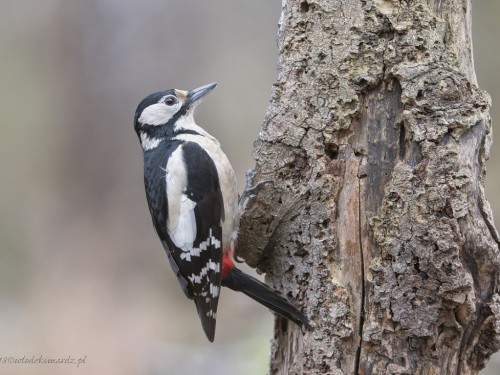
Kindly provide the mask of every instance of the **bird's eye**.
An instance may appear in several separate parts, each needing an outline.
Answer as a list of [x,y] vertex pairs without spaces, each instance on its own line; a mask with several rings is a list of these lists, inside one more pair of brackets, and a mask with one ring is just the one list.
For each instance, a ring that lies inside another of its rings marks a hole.
[[176,97],[171,95],[172,96],[167,96],[164,101],[164,103],[168,106],[172,106],[178,103],[178,101]]

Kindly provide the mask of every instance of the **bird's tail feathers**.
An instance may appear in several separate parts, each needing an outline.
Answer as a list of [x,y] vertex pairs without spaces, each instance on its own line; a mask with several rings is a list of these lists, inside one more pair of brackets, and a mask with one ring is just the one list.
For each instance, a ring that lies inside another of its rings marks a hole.
[[244,273],[235,267],[233,267],[222,281],[222,285],[227,287],[233,290],[242,292],[253,299],[272,310],[281,316],[292,321],[301,327],[304,326],[311,328],[309,322],[305,315],[292,305],[274,289],[265,284],[253,277]]

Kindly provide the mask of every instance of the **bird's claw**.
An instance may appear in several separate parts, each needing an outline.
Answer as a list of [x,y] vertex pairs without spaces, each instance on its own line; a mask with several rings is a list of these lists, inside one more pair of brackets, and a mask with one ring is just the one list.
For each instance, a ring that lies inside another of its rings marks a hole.
[[264,185],[273,181],[269,180],[260,181],[254,186],[252,186],[255,174],[255,169],[250,169],[245,172],[246,178],[246,184],[244,190],[240,196],[238,204],[241,212],[242,210],[243,212],[246,201],[254,197],[256,192]]

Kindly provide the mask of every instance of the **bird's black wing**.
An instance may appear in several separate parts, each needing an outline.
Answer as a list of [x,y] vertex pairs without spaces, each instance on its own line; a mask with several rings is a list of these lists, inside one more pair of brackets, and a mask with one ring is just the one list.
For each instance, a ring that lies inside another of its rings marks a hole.
[[204,330],[209,340],[213,342],[215,331],[216,317],[218,300],[220,293],[223,249],[222,244],[222,232],[221,223],[224,215],[223,201],[217,169],[213,161],[205,150],[195,142],[188,142],[183,145],[183,152],[184,160],[187,166],[187,185],[186,194],[188,198],[196,203],[194,210],[196,226],[196,235],[193,245],[193,249],[199,249],[191,257],[189,269],[194,271],[188,278],[193,287],[193,295]]
[[[163,166],[163,178],[158,179],[154,187],[150,188],[154,195],[159,192],[168,192],[168,202],[163,198],[148,199],[156,229],[167,251],[171,265],[187,297],[194,299],[203,328],[210,342],[214,340],[217,307],[221,283],[222,253],[223,255],[221,221],[223,217],[223,200],[216,166],[205,150],[195,142],[187,142],[177,146],[170,154],[175,153],[174,157],[182,159],[182,163],[175,162],[169,163],[168,155]],[[179,168],[185,168],[185,172],[179,173]],[[170,226],[167,226],[167,216],[170,220]],[[155,221],[155,216],[162,218]]]

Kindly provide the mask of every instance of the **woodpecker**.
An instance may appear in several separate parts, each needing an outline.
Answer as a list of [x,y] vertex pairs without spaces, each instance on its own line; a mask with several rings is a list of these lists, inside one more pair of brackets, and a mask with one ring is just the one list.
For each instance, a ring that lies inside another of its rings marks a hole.
[[301,326],[309,326],[307,318],[275,290],[236,268],[233,260],[235,243],[237,237],[240,215],[236,177],[233,169],[218,140],[195,123],[193,115],[196,107],[204,96],[216,87],[216,82],[188,91],[171,89],[151,94],[141,101],[135,113],[134,126],[142,147],[144,163],[144,179],[147,201],[154,226],[180,285],[186,296],[194,300],[205,334],[210,342],[214,340],[218,302],[221,286],[240,291],[284,317]]

